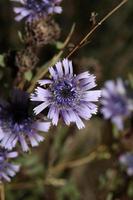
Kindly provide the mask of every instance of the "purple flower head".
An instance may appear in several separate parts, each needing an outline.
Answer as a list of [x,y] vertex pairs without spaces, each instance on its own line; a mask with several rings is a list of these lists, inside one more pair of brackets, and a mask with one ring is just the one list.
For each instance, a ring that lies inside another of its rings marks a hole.
[[10,159],[15,158],[18,156],[18,153],[14,151],[15,152],[10,152],[0,147],[0,182],[6,181],[10,182],[11,181],[11,177],[14,177],[19,170],[20,166],[15,164],[10,163]]
[[47,132],[50,126],[50,122],[40,122],[35,120],[33,115],[29,111],[29,102],[30,104],[28,92],[27,94],[26,92],[19,90],[15,89],[12,93],[12,94],[11,98],[9,102],[6,102],[0,103],[0,138],[1,142],[0,145],[6,149],[12,150],[11,149],[16,146],[16,145],[18,141],[21,145],[23,151],[28,151],[29,147],[28,143],[30,143],[32,147],[37,146],[38,146],[39,142],[43,141],[44,139],[45,138],[37,133],[38,130]]
[[130,176],[132,176],[133,174],[133,154],[129,152],[127,153],[126,153],[122,155],[119,157],[119,161],[122,165],[126,167],[127,174]]
[[58,61],[55,67],[50,67],[49,70],[51,77],[51,79],[43,80],[38,81],[39,84],[45,87],[37,87],[34,94],[31,95],[31,100],[34,101],[38,101],[42,102],[41,104],[34,108],[34,111],[36,115],[38,114],[46,108],[47,108],[48,106],[49,110],[47,117],[52,120],[53,125],[57,125],[58,124],[59,116],[61,116],[66,124],[68,125],[72,122],[76,123],[77,127],[80,129],[85,127],[83,122],[81,118],[88,120],[91,118],[92,114],[96,114],[97,110],[97,106],[93,102],[97,102],[99,97],[100,97],[101,91],[99,90],[90,90],[96,86],[95,79],[95,77],[87,72],[82,73],[78,75],[74,75],[73,73],[73,69],[72,62],[67,59],[62,60],[64,61]]
[[14,1],[18,3],[21,3],[21,6],[17,7],[14,8],[14,11],[16,14],[17,15],[15,19],[18,21],[22,20],[23,18],[27,18],[27,21],[30,21],[34,19],[38,19],[38,18],[46,16],[50,14],[56,13],[60,13],[62,12],[62,8],[59,6],[62,0],[12,0],[10,1]]
[[120,131],[121,130],[123,129],[123,121],[125,117],[129,116],[133,107],[133,106],[130,102],[128,98],[127,99],[126,90],[124,84],[121,79],[118,79],[116,82],[112,81],[107,81],[105,84],[105,86],[102,91],[102,95],[101,102],[102,106],[101,108],[101,112],[104,116],[105,119],[111,119],[112,123],[114,123]]

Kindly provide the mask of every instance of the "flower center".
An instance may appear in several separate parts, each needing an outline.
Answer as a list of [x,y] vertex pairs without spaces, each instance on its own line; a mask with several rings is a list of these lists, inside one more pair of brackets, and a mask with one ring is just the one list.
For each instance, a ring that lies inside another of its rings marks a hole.
[[27,0],[26,8],[27,6],[27,8],[32,10],[36,12],[40,12],[46,7],[46,3],[42,2],[42,0]]
[[32,117],[30,117],[28,113],[27,108],[25,108],[22,104],[21,107],[16,104],[16,108],[13,104],[8,110],[5,111],[4,109],[0,114],[0,125],[3,131],[6,132],[12,131],[15,134],[21,132],[26,132],[31,130],[31,128],[33,121]]
[[113,99],[112,99],[114,103],[113,102],[113,106],[112,110],[114,110],[114,112],[118,114],[118,113],[121,114],[125,113],[123,114],[127,113],[127,108],[126,104],[127,106],[125,99],[121,97],[113,97]]
[[18,122],[16,123],[20,123],[24,120],[28,118],[28,114],[24,112],[24,111],[20,109],[21,110],[18,109],[17,111],[16,109],[12,115],[13,121]]
[[52,91],[54,95],[54,99],[58,105],[59,104],[61,106],[72,106],[75,101],[76,99],[77,101],[78,94],[76,88],[70,81],[65,80],[61,81],[63,80],[60,81],[53,85]]

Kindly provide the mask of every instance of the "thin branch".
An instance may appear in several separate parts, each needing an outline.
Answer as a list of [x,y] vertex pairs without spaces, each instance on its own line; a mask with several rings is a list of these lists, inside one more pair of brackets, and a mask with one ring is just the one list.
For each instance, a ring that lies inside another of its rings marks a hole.
[[76,159],[78,160],[68,161],[63,162],[65,163],[60,163],[59,165],[51,167],[48,171],[48,174],[55,174],[59,172],[66,170],[64,169],[79,167],[81,166],[89,163],[96,159],[98,157],[99,153],[103,153],[103,152],[107,151],[107,147],[102,145],[98,147],[91,152],[88,152],[90,153],[86,156],[82,158]]
[[[65,185],[67,182],[65,179],[59,178],[49,177],[44,180],[38,180],[43,183],[42,184],[42,185],[47,186],[61,187]],[[34,182],[26,183],[24,182],[14,183],[11,185],[11,189],[13,190],[24,189],[28,189],[35,188],[37,186],[37,182],[36,181]]]
[[67,58],[68,58],[74,54],[87,40],[88,42],[88,40],[90,37],[102,24],[111,16],[120,8],[126,3],[128,2],[128,0],[124,0],[111,11],[102,19],[88,32],[90,33],[86,33],[88,34],[77,44],[67,56]]

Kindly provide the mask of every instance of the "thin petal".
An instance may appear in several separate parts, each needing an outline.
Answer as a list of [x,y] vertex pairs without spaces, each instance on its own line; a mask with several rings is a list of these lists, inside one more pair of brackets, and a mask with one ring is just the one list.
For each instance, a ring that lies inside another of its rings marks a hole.
[[63,119],[66,124],[66,125],[70,125],[71,120],[69,115],[66,110],[62,110],[61,112]]
[[69,63],[68,59],[64,59],[63,62],[64,69],[65,73],[65,75],[69,74]]
[[63,77],[63,73],[62,64],[61,62],[57,62],[56,64],[56,68],[58,75],[60,78]]
[[37,130],[44,132],[47,132],[49,130],[50,126],[50,122],[36,122],[34,126]]
[[39,80],[38,83],[42,86],[48,84],[50,84],[54,81],[47,79],[43,80]]
[[56,80],[57,78],[57,74],[55,70],[54,71],[53,67],[49,67],[49,71],[53,79]]
[[86,79],[87,78],[88,79],[90,75],[88,71],[87,72],[79,73],[81,74],[77,75],[75,79],[77,80]]
[[33,109],[35,114],[37,115],[47,107],[49,107],[47,106],[51,103],[47,102],[45,102],[39,105]]
[[82,95],[81,100],[87,101],[91,101],[94,102],[98,101],[98,100],[101,95],[101,90],[97,90],[93,91],[90,91],[86,92]]
[[48,118],[51,119],[52,119],[52,121],[53,125],[57,125],[58,124],[59,116],[59,112],[58,108],[54,107],[56,106],[51,106],[48,113]]
[[0,126],[0,140],[3,139],[3,138],[5,134]]
[[19,141],[21,144],[23,151],[26,152],[29,150],[28,144],[27,143],[23,136],[21,136],[23,135],[19,136]]

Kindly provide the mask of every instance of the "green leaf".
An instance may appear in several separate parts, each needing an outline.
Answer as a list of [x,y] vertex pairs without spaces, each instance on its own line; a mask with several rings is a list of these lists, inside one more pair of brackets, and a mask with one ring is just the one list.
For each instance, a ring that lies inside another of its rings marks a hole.
[[55,43],[56,48],[60,50],[61,49],[63,48],[64,44],[62,42],[58,41]]
[[30,71],[25,72],[24,76],[25,80],[29,81],[30,82],[32,78],[33,74],[32,75],[32,71],[28,70]]
[[118,131],[117,127],[114,125],[112,125],[112,129],[114,138],[119,139],[121,135],[120,131]]
[[24,41],[22,33],[19,31],[18,32],[18,36],[21,42],[23,42]]
[[0,65],[1,67],[5,67],[4,60],[4,55],[0,55]]
[[129,197],[133,197],[133,181],[131,181],[128,186],[128,188],[127,193]]

